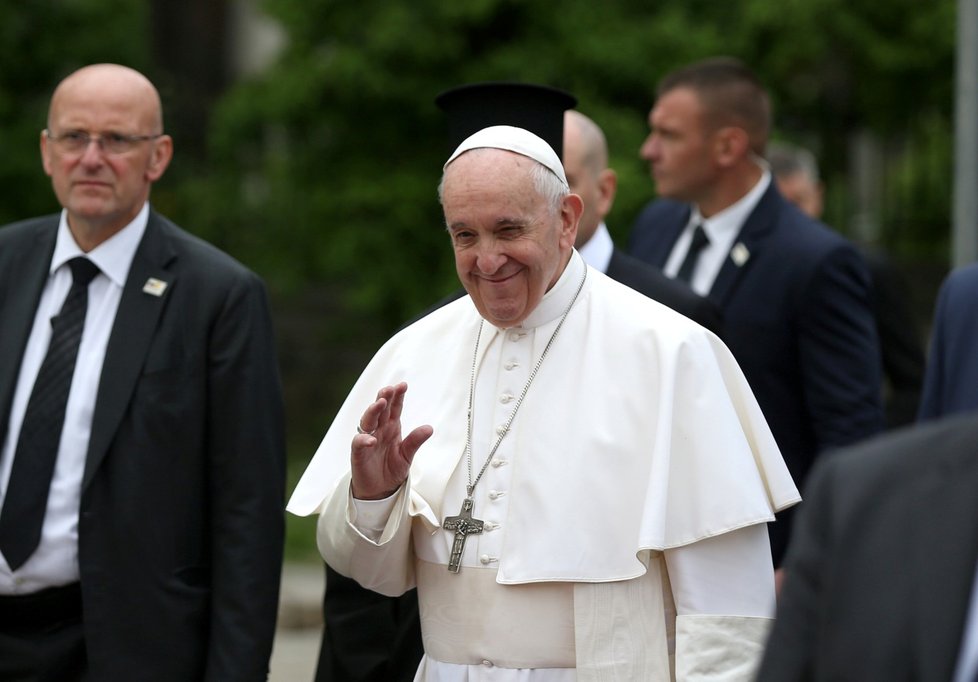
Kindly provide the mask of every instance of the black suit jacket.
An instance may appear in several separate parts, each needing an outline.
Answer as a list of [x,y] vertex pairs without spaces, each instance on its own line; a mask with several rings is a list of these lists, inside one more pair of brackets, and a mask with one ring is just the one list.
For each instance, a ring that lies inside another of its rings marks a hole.
[[[803,215],[796,207],[784,200],[772,182],[745,222],[708,296],[722,310],[723,338],[743,370],[774,435],[794,480],[801,486],[819,450],[851,444],[882,430],[881,365],[879,344],[871,307],[871,287],[866,265],[855,247],[835,232]],[[647,206],[639,216],[631,236],[630,253],[649,264],[662,268],[690,216],[689,205],[662,199]],[[788,523],[772,526],[772,551],[778,564],[787,541]],[[792,510],[778,518],[789,520]]]
[[955,668],[978,560],[978,415],[972,414],[921,427],[892,432],[879,439],[827,458],[817,465],[810,478],[785,563],[786,575],[778,606],[778,612],[758,678],[759,682],[948,682]]
[[697,294],[684,283],[667,277],[658,269],[650,266],[615,247],[606,272],[609,277],[667,306],[693,320],[722,337],[722,322],[719,307],[711,300]]
[[[152,212],[144,236],[136,251],[110,335],[96,399],[81,494],[78,555],[89,675],[92,679],[185,682],[192,680],[265,680],[275,624],[284,528],[284,456],[283,411],[266,296],[261,280],[229,257]],[[55,246],[58,215],[17,223],[0,230],[0,436],[4,436],[20,363]],[[161,297],[145,293],[142,289],[150,276],[168,283]]]

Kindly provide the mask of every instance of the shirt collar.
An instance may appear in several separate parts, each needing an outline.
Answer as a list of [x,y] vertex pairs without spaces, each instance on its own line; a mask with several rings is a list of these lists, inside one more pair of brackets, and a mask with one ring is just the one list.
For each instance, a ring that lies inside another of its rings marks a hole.
[[120,287],[124,286],[134,256],[148,223],[149,205],[147,201],[134,219],[120,231],[87,253],[83,252],[72,235],[68,226],[67,211],[62,211],[53,255],[50,267],[51,274],[71,259],[80,256],[85,256],[98,266],[101,272]]
[[765,168],[759,180],[750,191],[735,203],[720,211],[709,218],[704,218],[700,212],[698,206],[693,205],[688,225],[701,224],[713,243],[720,235],[727,234],[736,235],[767,189],[772,179],[770,171]]
[[587,264],[596,269],[606,273],[613,253],[614,245],[613,241],[605,223],[602,221],[590,239],[580,247],[579,252],[581,256]]

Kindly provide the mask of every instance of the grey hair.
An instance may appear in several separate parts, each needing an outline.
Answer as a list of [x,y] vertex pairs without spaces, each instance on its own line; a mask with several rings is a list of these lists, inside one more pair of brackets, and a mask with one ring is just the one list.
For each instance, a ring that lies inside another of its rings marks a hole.
[[[551,215],[559,215],[563,199],[570,193],[569,186],[548,168],[535,160],[525,157],[531,161],[530,178],[536,192],[544,198],[546,202]],[[443,197],[445,178],[444,170],[437,189],[439,202],[443,204]],[[465,153],[479,152],[487,148],[477,148]]]
[[801,173],[814,182],[819,182],[819,168],[814,154],[807,149],[784,142],[772,142],[768,144],[767,159],[770,164],[772,173],[776,177],[786,177]]

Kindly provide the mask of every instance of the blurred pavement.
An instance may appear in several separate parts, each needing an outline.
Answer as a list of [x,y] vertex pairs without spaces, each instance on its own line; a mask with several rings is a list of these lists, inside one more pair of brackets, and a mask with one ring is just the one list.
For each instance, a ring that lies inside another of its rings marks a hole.
[[271,659],[269,682],[312,682],[318,658],[322,627],[322,600],[324,584],[324,569],[321,563],[303,564],[286,562],[283,569],[277,631]]

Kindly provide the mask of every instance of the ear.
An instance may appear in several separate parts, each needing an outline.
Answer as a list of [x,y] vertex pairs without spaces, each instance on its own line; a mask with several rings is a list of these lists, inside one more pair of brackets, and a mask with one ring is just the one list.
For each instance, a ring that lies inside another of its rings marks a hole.
[[40,149],[42,165],[46,175],[51,176],[54,161],[51,157],[51,150],[49,146],[49,141],[45,130],[40,133]]
[[616,195],[617,187],[617,173],[612,169],[606,168],[600,172],[597,180],[598,194],[598,213],[603,217],[607,215],[611,210]]
[[744,129],[733,126],[729,126],[717,130],[714,137],[714,156],[717,163],[720,167],[730,167],[739,163],[748,156],[750,142],[748,134]]
[[561,224],[560,231],[560,244],[563,249],[570,250],[575,243],[580,218],[583,212],[583,201],[580,196],[573,194],[568,194],[563,198],[560,211]]
[[173,145],[172,138],[168,135],[163,135],[154,141],[154,145],[147,166],[145,174],[146,180],[151,183],[156,181],[163,175],[169,164],[173,153]]

